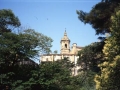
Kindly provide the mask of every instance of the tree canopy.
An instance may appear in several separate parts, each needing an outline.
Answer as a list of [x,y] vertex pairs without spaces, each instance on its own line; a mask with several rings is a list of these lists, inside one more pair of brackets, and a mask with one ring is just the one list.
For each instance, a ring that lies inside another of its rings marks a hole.
[[[19,65],[19,62],[22,62],[26,60],[35,60],[37,56],[41,53],[49,53],[50,51],[51,46],[52,48],[51,42],[52,44],[52,40],[51,38],[47,36],[37,32],[33,29],[29,29],[21,30],[21,32],[17,33],[15,33],[13,32],[14,28],[17,28],[20,26],[20,22],[17,16],[16,17],[12,11],[13,10],[9,10],[4,9],[0,10],[0,70],[0,81],[1,79],[0,86],[1,89],[1,85],[8,84],[14,87],[19,84],[19,83],[24,82],[30,78],[30,72],[36,68],[36,66],[23,65]],[[23,70],[27,70],[28,71],[26,71]],[[18,29],[14,29],[16,30]],[[20,69],[21,71],[19,71]]]
[[79,59],[77,63],[79,64],[77,65],[82,65],[84,71],[85,70],[90,70],[94,72],[99,72],[100,70],[98,66],[97,65],[102,62],[103,62],[103,54],[102,50],[104,45],[104,42],[97,42],[93,43],[85,47],[81,50],[78,52]]
[[11,11],[13,10],[7,9],[4,9],[0,10],[0,34],[4,32],[11,32],[15,27],[19,27],[21,24],[17,16],[15,16],[13,12]]
[[[102,40],[105,44],[102,45],[102,48],[96,47],[96,49],[99,48],[99,52],[101,52],[103,51],[102,57],[103,61],[102,60],[97,57],[100,55],[102,54],[95,52],[97,51],[93,51],[89,45],[83,49],[83,50],[79,52],[80,58],[79,62],[80,61],[82,61],[86,64],[89,65],[96,62],[93,60],[96,59],[100,60],[100,61],[100,62],[96,64],[100,68],[100,72],[96,74],[94,81],[96,82],[96,90],[119,90],[120,88],[120,82],[119,78],[120,72],[119,74],[120,67],[119,62],[120,64],[120,47],[119,43],[120,35],[119,29],[120,19],[120,1],[118,0],[102,0],[102,1],[93,6],[93,8],[87,13],[81,10],[79,11],[77,11],[78,17],[80,20],[81,21],[86,24],[90,24],[95,30],[97,35],[99,34],[103,34],[104,35],[105,33],[109,33],[109,36],[105,38],[100,37],[99,39],[103,39]],[[99,55],[96,57],[95,53]],[[92,63],[90,62],[93,61]],[[92,67],[94,66],[93,64]]]
[[105,34],[106,32],[108,33],[110,32],[110,28],[109,28],[111,25],[111,21],[110,19],[113,14],[114,14],[115,10],[115,8],[117,8],[119,6],[120,0],[102,0],[102,1],[95,5],[93,7],[88,13],[81,10],[77,10],[77,12],[79,20],[86,24],[86,23],[90,24],[95,30],[97,35],[98,34]]
[[117,9],[116,10],[115,16],[114,14],[111,18],[111,20],[112,24],[110,28],[111,32],[111,36],[106,39],[105,44],[103,51],[103,52],[105,56],[106,57],[104,57],[106,61],[101,64],[99,64],[99,66],[101,69],[101,74],[97,75],[96,75],[95,79],[96,83],[96,89],[99,90],[119,90],[120,88],[120,78],[119,80],[120,71],[119,73],[120,67],[120,41],[119,43],[120,35],[120,26],[119,28],[120,22],[120,12],[119,8]]

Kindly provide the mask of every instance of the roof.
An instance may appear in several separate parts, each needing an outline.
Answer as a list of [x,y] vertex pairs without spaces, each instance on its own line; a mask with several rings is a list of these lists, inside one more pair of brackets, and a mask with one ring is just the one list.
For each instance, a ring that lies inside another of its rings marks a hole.
[[83,47],[77,46],[78,49],[83,49]]
[[63,56],[61,55],[66,56],[64,55],[70,56],[75,55],[77,54],[44,54],[40,56],[53,56],[51,55],[56,56]]
[[62,37],[61,41],[67,40],[70,41],[70,40],[67,36],[66,30],[65,30],[63,38]]

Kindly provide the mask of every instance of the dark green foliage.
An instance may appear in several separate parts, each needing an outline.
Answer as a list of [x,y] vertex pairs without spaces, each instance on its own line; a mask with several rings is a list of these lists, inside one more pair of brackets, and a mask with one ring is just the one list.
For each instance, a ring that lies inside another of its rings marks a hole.
[[102,50],[104,45],[104,41],[102,42],[98,42],[92,43],[92,44],[85,47],[80,51],[79,51],[78,55],[79,55],[78,65],[82,65],[81,63],[83,63],[83,71],[84,70],[88,70],[88,69],[94,72],[99,72],[100,70],[98,66],[99,63],[103,62],[103,54]]
[[77,81],[77,84],[79,81],[79,87],[81,87],[81,88],[77,90],[95,90],[95,85],[94,78],[95,74],[100,72],[100,67],[99,69],[98,64],[104,61],[103,58],[103,54],[102,50],[104,45],[104,41],[100,42],[96,42],[89,45],[85,47],[80,51],[78,53],[79,56],[78,65],[81,65],[82,67],[79,71],[80,74],[78,75],[75,81]]
[[96,90],[120,90],[120,80],[119,78],[120,74],[119,70],[120,72],[120,41],[119,43],[120,35],[120,27],[119,29],[120,21],[120,8],[117,8],[116,11],[115,16],[114,14],[111,18],[112,24],[110,28],[111,32],[111,36],[106,39],[103,51],[105,60],[107,60],[103,63],[99,64],[99,66],[101,69],[101,73],[97,75],[96,75],[95,79],[96,83]]
[[4,10],[0,10],[0,82],[0,88],[4,88],[7,86],[11,87],[14,90],[24,90],[19,88],[23,88],[23,86],[21,86],[22,83],[28,81],[32,75],[33,74],[30,74],[32,70],[36,70],[37,66],[37,65],[34,64],[32,65],[28,63],[29,64],[22,64],[21,66],[20,62],[23,63],[21,62],[28,60],[26,61],[31,61],[31,59],[35,59],[39,54],[39,52],[45,53],[49,53],[50,51],[51,44],[52,40],[51,38],[44,35],[40,33],[36,32],[32,29],[30,29],[24,30],[19,33],[16,33],[12,32],[14,28],[18,27],[20,26],[20,22],[19,20],[14,14],[11,10],[7,10],[3,9]]
[[1,35],[0,36],[0,66],[2,70],[1,70],[3,73],[8,72],[8,67],[9,69],[9,71],[11,71],[14,65],[21,61],[21,60],[34,58],[34,57],[38,55],[40,50],[43,52],[44,52],[48,53],[50,50],[52,39],[48,37],[38,33],[33,30],[29,30],[31,29],[24,31],[24,32],[19,34],[15,34],[11,32],[5,32]]
[[[94,50],[90,45],[86,47],[82,50],[79,52],[80,58],[79,63],[84,62],[86,68],[83,70],[85,71],[88,69],[96,72],[96,67],[100,69],[100,73],[98,73],[96,74],[94,79],[96,83],[96,90],[120,90],[119,72],[120,68],[120,57],[119,52],[120,54],[119,36],[120,38],[119,32],[120,18],[120,7],[119,9],[120,4],[120,0],[100,0],[102,1],[95,5],[94,5],[90,12],[87,13],[82,11],[83,10],[77,11],[78,17],[80,20],[81,21],[86,24],[86,23],[91,25],[95,30],[97,35],[100,34],[104,34],[108,33],[110,34],[109,37],[105,38],[104,37],[100,37],[98,38],[105,42],[105,46],[103,43],[102,48],[99,47],[102,45],[95,47],[95,51]],[[98,51],[97,53],[96,51],[97,49]],[[103,53],[101,52],[103,49]],[[116,11],[117,9],[117,13]],[[104,45],[104,49],[103,47]]]
[[115,9],[116,8],[119,6],[120,0],[103,0],[94,6],[93,7],[89,13],[83,12],[82,10],[78,11],[77,10],[78,17],[82,22],[86,24],[87,23],[91,25],[92,25],[92,27],[96,30],[96,34],[105,34],[106,32],[110,32],[110,28],[109,28],[111,25],[111,21],[110,19],[112,15],[113,13],[114,15]]
[[78,90],[95,90],[95,83],[93,79],[94,79],[95,73],[89,70],[84,71],[80,72],[80,74],[71,78],[71,83],[70,81],[71,89],[67,89],[70,90],[75,90],[73,89]]
[[66,90],[64,89],[66,85],[69,85],[69,83],[71,75],[71,69],[69,69],[73,67],[73,64],[71,63],[66,59],[63,60],[62,60],[54,62],[46,62],[41,64],[37,71],[33,71],[32,73],[32,77],[30,78],[28,82],[24,83],[28,86],[30,86],[29,89],[30,90],[35,90],[39,89],[46,90]]
[[4,9],[0,10],[0,34],[2,34],[4,32],[11,32],[13,28],[14,29],[15,27],[19,27],[20,26],[20,22],[18,18],[19,17],[16,17],[12,11],[13,10],[7,9]]

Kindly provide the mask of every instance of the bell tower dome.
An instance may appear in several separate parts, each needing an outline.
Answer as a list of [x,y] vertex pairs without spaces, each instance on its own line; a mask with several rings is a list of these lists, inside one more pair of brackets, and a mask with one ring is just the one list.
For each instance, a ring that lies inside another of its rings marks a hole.
[[61,54],[69,54],[70,52],[70,40],[67,36],[66,29],[65,30],[64,35],[60,42],[61,44]]

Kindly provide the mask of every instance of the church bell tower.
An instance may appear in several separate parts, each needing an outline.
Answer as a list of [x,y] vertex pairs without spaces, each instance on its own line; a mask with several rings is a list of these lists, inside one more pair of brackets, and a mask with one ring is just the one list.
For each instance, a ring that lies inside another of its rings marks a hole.
[[69,54],[70,52],[70,40],[67,36],[66,29],[65,30],[64,35],[60,42],[61,44],[61,54]]

